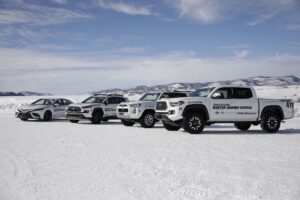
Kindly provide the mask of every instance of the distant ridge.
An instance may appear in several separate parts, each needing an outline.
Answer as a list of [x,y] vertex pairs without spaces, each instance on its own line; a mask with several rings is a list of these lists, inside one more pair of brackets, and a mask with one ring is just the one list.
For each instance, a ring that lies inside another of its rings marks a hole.
[[300,85],[300,79],[292,74],[287,76],[261,76],[251,77],[243,79],[238,79],[222,81],[208,82],[186,83],[181,82],[177,83],[173,83],[162,85],[148,86],[142,85],[127,89],[121,89],[117,88],[98,91],[96,92],[107,93],[117,93],[121,94],[136,93],[142,93],[154,91],[170,91],[178,89],[179,90],[194,90],[203,87],[219,85],[237,85],[260,86],[279,86],[284,87],[294,85]]
[[51,96],[51,94],[47,93],[42,93],[27,91],[23,91],[19,92],[0,92],[0,96]]

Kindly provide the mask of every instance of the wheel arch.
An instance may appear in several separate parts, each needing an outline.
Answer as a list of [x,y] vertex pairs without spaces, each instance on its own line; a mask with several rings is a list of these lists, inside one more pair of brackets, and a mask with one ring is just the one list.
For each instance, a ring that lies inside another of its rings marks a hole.
[[92,113],[92,117],[96,112],[100,112],[103,116],[104,114],[104,112],[102,108],[95,108]]
[[205,105],[201,104],[196,104],[198,105],[192,105],[186,106],[182,114],[182,116],[186,116],[189,113],[203,113],[206,121],[210,120],[209,119],[209,114],[207,109]]
[[281,120],[285,119],[284,118],[284,114],[282,108],[279,106],[267,106],[265,107],[264,107],[260,115],[260,118],[262,118],[265,114],[269,112],[273,112],[278,114]]

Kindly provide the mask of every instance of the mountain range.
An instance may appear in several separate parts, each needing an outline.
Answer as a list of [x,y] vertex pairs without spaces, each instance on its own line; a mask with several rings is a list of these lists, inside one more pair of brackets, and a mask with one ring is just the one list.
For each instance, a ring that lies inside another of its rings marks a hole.
[[178,83],[173,83],[162,85],[147,86],[143,85],[137,86],[133,88],[123,89],[118,88],[102,90],[96,92],[103,93],[117,93],[119,94],[142,93],[154,91],[162,91],[185,90],[194,90],[203,87],[222,85],[231,85],[264,86],[277,86],[284,87],[294,85],[300,85],[300,79],[292,74],[287,76],[259,76],[246,78],[242,79],[238,79],[222,81],[207,82],[187,83],[180,82]]

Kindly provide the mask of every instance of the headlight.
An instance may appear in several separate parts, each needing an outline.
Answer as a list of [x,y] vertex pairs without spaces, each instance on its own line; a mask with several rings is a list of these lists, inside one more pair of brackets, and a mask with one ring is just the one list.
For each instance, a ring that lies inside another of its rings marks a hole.
[[33,110],[34,111],[39,111],[44,110],[44,108],[41,108]]
[[186,102],[182,101],[178,101],[174,102],[170,102],[170,105],[173,107],[180,106],[184,104]]
[[82,106],[83,109],[91,108],[93,106],[91,105],[87,106]]
[[139,103],[135,104],[131,104],[130,107],[140,107],[142,105]]

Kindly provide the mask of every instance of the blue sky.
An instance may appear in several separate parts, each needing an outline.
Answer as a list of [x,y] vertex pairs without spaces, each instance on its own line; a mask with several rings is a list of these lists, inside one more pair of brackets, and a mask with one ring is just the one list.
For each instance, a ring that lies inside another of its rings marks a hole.
[[162,0],[158,1],[142,0],[88,0],[84,1],[66,0],[51,0],[47,1],[29,0],[0,0],[0,91],[10,91],[31,90],[55,93],[77,93],[116,87],[125,88],[143,84],[148,85],[162,84],[173,82],[198,82],[242,78],[259,75],[292,75],[300,76],[300,1],[296,0],[179,0]]

